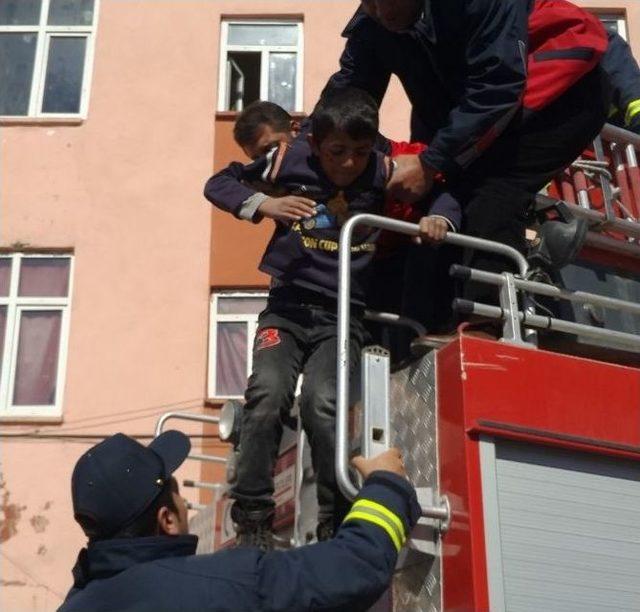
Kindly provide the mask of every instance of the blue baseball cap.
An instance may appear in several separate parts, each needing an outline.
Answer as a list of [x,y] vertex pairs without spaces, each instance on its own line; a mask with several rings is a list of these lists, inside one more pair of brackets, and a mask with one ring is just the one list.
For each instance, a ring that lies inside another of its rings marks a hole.
[[112,536],[142,515],[158,496],[173,473],[188,456],[191,446],[189,438],[180,431],[170,430],[163,433],[146,446],[120,432],[107,438],[83,454],[76,464],[72,477],[72,494],[74,517],[82,524],[78,517],[89,517],[101,538]]

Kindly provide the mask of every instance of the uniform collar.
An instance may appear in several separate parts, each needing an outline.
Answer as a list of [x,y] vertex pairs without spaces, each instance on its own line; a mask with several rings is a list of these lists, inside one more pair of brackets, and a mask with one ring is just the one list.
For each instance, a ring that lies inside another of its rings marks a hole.
[[104,540],[91,544],[80,551],[76,564],[72,570],[74,579],[74,589],[83,589],[91,580],[109,578],[135,565],[163,558],[189,556],[195,554],[198,540],[197,536],[190,535],[180,536],[161,536]]

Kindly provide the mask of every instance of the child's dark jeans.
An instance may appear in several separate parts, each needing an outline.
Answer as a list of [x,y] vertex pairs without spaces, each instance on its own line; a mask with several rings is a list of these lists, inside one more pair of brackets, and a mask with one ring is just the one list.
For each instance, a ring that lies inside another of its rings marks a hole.
[[[240,516],[247,510],[255,517],[255,511],[264,510],[265,516],[271,514],[273,506],[273,471],[282,434],[282,418],[287,416],[292,406],[299,373],[304,374],[299,405],[302,424],[310,442],[313,465],[317,476],[319,520],[341,520],[341,515],[348,510],[348,505],[337,489],[334,466],[336,391],[337,320],[335,300],[310,291],[287,287],[272,290],[266,311],[261,312],[253,350],[253,371],[249,379],[241,431],[236,482],[231,494],[236,500],[233,515]],[[358,363],[364,336],[360,308],[352,308],[351,329],[351,369]]]

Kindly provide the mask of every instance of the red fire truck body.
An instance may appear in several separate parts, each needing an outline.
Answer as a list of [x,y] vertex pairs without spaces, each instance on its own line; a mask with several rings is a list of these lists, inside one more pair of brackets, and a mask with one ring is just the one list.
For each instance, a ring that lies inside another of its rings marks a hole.
[[[557,452],[596,459],[629,460],[636,463],[636,478],[640,477],[640,369],[538,350],[531,350],[465,336],[460,341],[444,348],[437,354],[437,369],[440,490],[448,493],[452,514],[450,527],[442,540],[442,610],[516,609],[497,602],[490,606],[488,567],[493,551],[486,546],[487,514],[497,510],[495,498],[487,505],[487,481],[491,476],[483,472],[481,445],[503,442],[536,450],[541,454]],[[598,556],[599,521],[595,520],[590,526],[586,518],[578,527],[587,529],[581,534],[585,544],[591,542],[594,559]],[[610,504],[602,505],[601,500],[593,500],[594,514],[603,524],[610,519]],[[635,538],[636,550],[640,545],[638,528],[631,525],[620,527],[620,538]],[[531,574],[531,581],[539,580],[540,609],[546,609],[542,600],[547,587],[539,575]],[[636,513],[640,508],[640,497],[628,499],[628,507]],[[541,546],[537,553],[542,564],[551,559]],[[520,530],[526,534],[528,515],[522,511]],[[529,534],[533,541],[539,526],[531,524]],[[559,581],[569,568],[557,567]],[[569,504],[562,519],[571,521]],[[557,522],[558,516],[547,515],[549,522]],[[630,575],[628,587],[637,590]],[[544,513],[544,508],[537,506],[531,511]],[[503,563],[511,561],[502,550]],[[640,596],[635,595],[636,607],[640,602]]]

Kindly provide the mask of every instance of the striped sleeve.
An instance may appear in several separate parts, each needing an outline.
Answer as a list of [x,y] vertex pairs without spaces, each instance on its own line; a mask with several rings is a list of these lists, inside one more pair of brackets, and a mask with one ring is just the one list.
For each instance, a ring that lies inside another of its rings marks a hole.
[[386,532],[394,545],[395,548],[398,553],[406,541],[407,536],[404,525],[399,516],[380,503],[369,499],[359,498],[353,505],[350,511],[345,518],[344,522],[359,520],[368,522],[378,527]]

